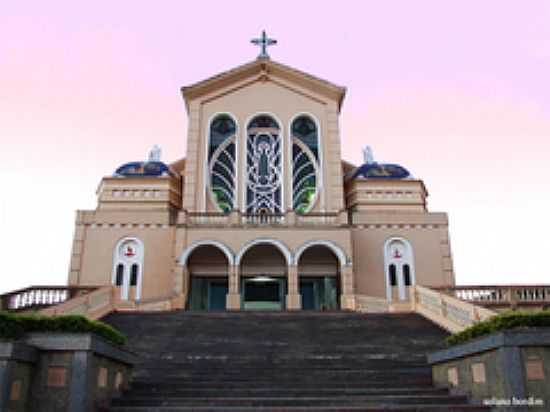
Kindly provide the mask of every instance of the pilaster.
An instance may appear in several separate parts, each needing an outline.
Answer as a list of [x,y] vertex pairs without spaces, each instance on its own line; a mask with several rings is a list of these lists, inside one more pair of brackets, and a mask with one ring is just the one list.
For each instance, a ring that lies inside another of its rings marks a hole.
[[298,281],[298,269],[297,265],[291,265],[287,267],[288,277],[287,281],[288,283],[288,293],[286,296],[286,308],[289,310],[301,310],[301,295],[299,294]]
[[353,265],[349,264],[342,267],[341,272],[341,292],[342,290],[341,299],[341,309],[348,310],[353,310],[355,306],[354,291],[354,286]]
[[229,265],[228,288],[228,293],[229,292],[226,296],[226,310],[241,310],[241,298],[239,285],[240,281],[239,265]]

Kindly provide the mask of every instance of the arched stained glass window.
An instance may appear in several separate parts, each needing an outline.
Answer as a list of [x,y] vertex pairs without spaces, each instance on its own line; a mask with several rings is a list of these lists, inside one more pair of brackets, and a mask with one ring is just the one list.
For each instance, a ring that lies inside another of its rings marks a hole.
[[253,214],[264,214],[271,213],[278,214],[283,212],[282,203],[282,169],[280,127],[272,117],[267,115],[258,115],[247,126],[247,159],[246,212]]
[[293,190],[293,209],[298,213],[306,213],[312,208],[316,200],[318,191],[319,171],[319,146],[318,131],[315,123],[309,116],[303,115],[295,119],[291,125],[292,139],[292,148],[293,174],[292,178]]
[[235,182],[236,170],[235,166],[236,152],[236,125],[233,119],[229,115],[222,114],[214,118],[211,123],[210,128],[208,152],[209,180],[210,192],[215,205],[225,212],[230,212],[233,208],[235,204]]

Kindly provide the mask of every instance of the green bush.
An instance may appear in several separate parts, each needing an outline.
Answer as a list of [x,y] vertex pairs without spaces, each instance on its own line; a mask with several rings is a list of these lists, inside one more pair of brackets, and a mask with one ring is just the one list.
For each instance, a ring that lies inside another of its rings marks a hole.
[[499,331],[517,328],[542,327],[550,327],[550,310],[532,312],[506,312],[496,315],[485,321],[476,324],[468,328],[461,332],[452,335],[446,338],[445,342],[447,346],[451,346],[463,343],[478,337],[490,334]]
[[118,345],[122,345],[126,343],[126,337],[109,325],[99,321],[90,320],[83,316],[75,315],[70,315],[51,317],[23,314],[22,315],[4,312],[0,312],[0,339],[16,339],[20,338],[26,333],[34,332],[85,333],[93,333],[104,338],[109,341]]

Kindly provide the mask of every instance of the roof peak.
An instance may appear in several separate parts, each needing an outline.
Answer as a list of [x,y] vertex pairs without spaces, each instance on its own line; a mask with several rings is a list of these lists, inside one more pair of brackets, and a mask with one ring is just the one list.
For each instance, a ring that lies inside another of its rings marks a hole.
[[181,88],[183,96],[187,105],[189,100],[210,93],[218,88],[223,88],[226,84],[239,82],[244,79],[253,77],[264,78],[274,75],[275,76],[282,77],[292,81],[301,82],[302,86],[320,92],[326,96],[338,101],[338,107],[340,108],[346,92],[346,88],[338,85],[282,63],[276,61],[266,56],[258,56],[258,58],[225,71],[210,77],[206,79]]

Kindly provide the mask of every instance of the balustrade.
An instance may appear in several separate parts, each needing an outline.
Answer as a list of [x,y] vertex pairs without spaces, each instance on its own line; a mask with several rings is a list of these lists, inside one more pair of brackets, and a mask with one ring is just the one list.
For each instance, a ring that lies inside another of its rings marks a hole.
[[284,214],[265,214],[261,213],[259,214],[243,214],[241,217],[241,224],[264,225],[276,225],[284,223]]
[[0,296],[0,310],[10,310],[14,311],[32,309],[42,308],[59,304],[65,302],[74,297],[92,292],[97,287],[76,287],[54,286],[35,286],[8,293]]
[[455,297],[463,301],[474,303],[484,306],[508,306],[512,308],[523,305],[538,305],[545,306],[550,305],[550,285],[508,285],[496,286],[460,286],[433,288],[442,292]]
[[338,226],[342,224],[339,213],[334,213],[282,214],[247,213],[235,212],[230,213],[208,212],[192,212],[186,214],[186,217],[179,222],[199,226],[234,225],[274,225],[297,226],[317,226],[321,225]]

